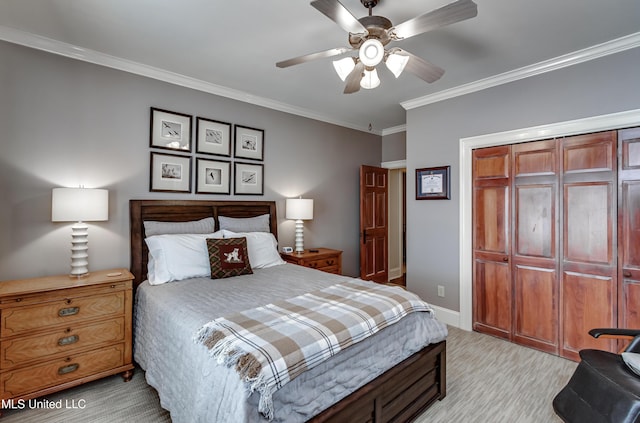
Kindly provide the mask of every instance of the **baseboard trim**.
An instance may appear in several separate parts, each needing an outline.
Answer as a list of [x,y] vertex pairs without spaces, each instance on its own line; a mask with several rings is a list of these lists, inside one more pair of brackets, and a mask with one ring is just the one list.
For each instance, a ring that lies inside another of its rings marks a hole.
[[391,280],[398,278],[403,276],[401,267],[397,267],[395,268],[389,269],[388,276],[389,274],[388,279]]
[[445,324],[453,326],[460,329],[460,312],[433,305],[431,307],[435,310],[437,319]]

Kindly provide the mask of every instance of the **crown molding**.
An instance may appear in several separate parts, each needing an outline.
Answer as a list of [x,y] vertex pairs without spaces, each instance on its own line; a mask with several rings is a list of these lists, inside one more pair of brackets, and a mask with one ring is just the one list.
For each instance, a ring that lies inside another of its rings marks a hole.
[[613,40],[541,62],[510,71],[432,94],[407,101],[401,102],[401,106],[408,110],[490,88],[560,69],[609,55],[640,47],[640,31]]
[[406,168],[406,160],[402,160],[390,161],[382,162],[380,167],[388,169],[402,169]]
[[[12,28],[0,25],[0,40],[107,67],[181,86],[251,104],[364,132],[371,133],[382,136],[406,131],[406,124],[379,130],[369,130],[369,128],[331,118],[308,109],[302,108],[186,76],[176,73],[124,59]],[[407,110],[449,99],[552,71],[634,48],[640,47],[640,32],[528,66],[439,92],[399,103]]]
[[0,25],[0,39],[8,42],[99,65],[154,79],[180,86],[279,111],[364,132],[382,135],[381,131],[371,130],[367,127],[359,126],[348,122],[336,120],[307,109],[280,102],[222,86],[162,69],[99,52],[12,28]]
[[384,129],[381,131],[381,135],[384,136],[402,132],[406,132],[406,125],[399,125],[397,126]]

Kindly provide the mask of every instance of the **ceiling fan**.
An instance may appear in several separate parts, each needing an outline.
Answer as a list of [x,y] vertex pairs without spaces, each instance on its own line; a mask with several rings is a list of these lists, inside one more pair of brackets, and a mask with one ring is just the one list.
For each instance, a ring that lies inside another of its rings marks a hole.
[[397,78],[405,69],[429,83],[436,81],[445,73],[443,69],[399,47],[384,48],[392,41],[398,41],[461,21],[475,17],[477,13],[477,5],[471,0],[459,0],[394,26],[388,18],[372,15],[372,9],[377,5],[379,0],[359,0],[369,11],[370,15],[357,19],[337,0],[313,0],[310,4],[349,33],[349,42],[351,48],[341,47],[301,56],[276,63],[277,67],[284,68],[314,60],[331,57],[358,50],[358,57],[347,57],[333,62],[337,73],[346,84],[344,93],[356,93],[361,87],[368,89],[376,88],[380,83],[375,66],[382,61]]

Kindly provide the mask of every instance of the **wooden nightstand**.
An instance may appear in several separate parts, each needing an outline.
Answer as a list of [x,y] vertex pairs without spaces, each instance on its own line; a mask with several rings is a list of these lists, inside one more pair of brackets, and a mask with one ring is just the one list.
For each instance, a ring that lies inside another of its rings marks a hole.
[[324,271],[329,273],[342,274],[342,252],[343,251],[325,248],[318,248],[313,251],[306,249],[301,253],[281,253],[282,258],[287,262]]
[[122,372],[126,382],[133,376],[132,351],[132,284],[133,276],[126,268],[92,272],[85,278],[74,278],[67,275],[0,282],[0,399],[5,400],[29,399],[45,395],[107,376]]

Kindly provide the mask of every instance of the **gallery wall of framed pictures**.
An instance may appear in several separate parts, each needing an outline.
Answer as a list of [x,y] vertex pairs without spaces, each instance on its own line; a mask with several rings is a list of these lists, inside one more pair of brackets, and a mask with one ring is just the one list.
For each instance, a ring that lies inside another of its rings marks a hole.
[[199,116],[195,117],[195,141],[193,140],[192,131],[194,119],[192,115],[151,107],[150,112],[150,191],[161,192],[231,195],[233,186],[233,195],[264,195],[264,130],[243,125],[229,123]]

